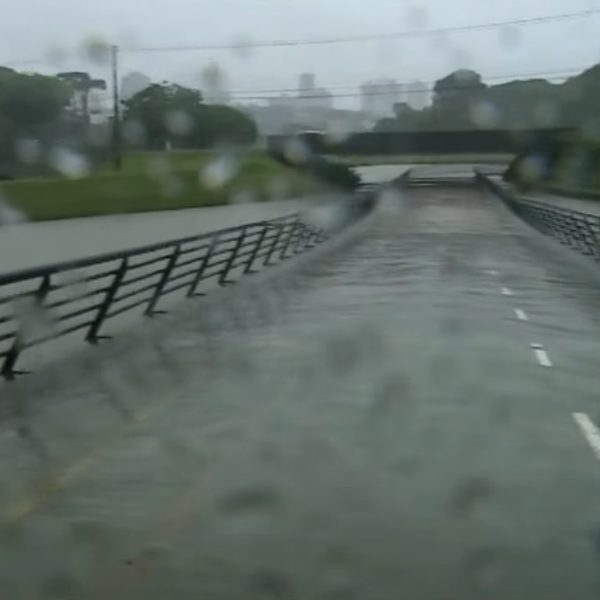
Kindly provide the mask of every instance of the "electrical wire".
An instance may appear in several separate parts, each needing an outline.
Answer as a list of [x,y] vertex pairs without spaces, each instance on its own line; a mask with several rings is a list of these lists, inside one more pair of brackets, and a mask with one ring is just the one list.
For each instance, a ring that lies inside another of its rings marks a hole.
[[465,33],[503,27],[538,25],[555,22],[595,16],[600,14],[600,8],[593,8],[582,11],[508,20],[432,29],[414,30],[388,33],[366,34],[298,40],[262,40],[240,43],[169,46],[139,47],[124,47],[122,52],[134,53],[169,52],[201,51],[234,50],[246,48],[273,48],[363,42],[377,41],[389,39],[406,39],[440,35],[452,33]]

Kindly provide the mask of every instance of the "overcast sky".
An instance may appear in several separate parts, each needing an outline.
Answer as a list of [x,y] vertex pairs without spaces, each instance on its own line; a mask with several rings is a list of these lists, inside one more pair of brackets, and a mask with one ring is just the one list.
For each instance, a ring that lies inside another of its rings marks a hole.
[[[93,72],[96,76],[108,78],[107,67],[86,63],[80,49],[84,41],[96,37],[128,47],[234,43],[245,37],[251,40],[298,39],[436,28],[564,13],[600,7],[600,0],[504,0],[500,2],[483,0],[219,0],[0,0],[0,63],[58,56],[57,48],[71,57],[61,64],[47,62],[26,68],[47,72],[76,68]],[[301,71],[315,72],[319,85],[343,92],[339,86],[357,85],[366,80],[381,77],[432,81],[458,67],[474,68],[486,76],[566,69],[600,63],[600,14],[591,18],[520,27],[518,31],[499,29],[424,38],[293,48],[262,48],[241,52],[232,50],[141,54],[123,53],[121,71],[140,70],[157,80],[168,79],[199,86],[199,71],[211,60],[217,60],[229,75],[231,89],[238,90],[294,87]]]

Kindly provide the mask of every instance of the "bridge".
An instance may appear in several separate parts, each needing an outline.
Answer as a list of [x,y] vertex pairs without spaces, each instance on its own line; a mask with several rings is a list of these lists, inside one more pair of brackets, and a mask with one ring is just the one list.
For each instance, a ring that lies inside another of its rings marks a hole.
[[375,206],[280,267],[254,275],[239,286],[216,289],[113,340],[81,350],[63,370],[46,366],[2,386],[4,421],[0,437],[2,548],[0,588],[5,598],[206,598],[211,600],[316,598],[343,599],[595,599],[600,592],[600,442],[597,380],[600,372],[600,279],[598,269],[598,218],[515,198],[496,174],[465,167],[416,167],[375,191]]

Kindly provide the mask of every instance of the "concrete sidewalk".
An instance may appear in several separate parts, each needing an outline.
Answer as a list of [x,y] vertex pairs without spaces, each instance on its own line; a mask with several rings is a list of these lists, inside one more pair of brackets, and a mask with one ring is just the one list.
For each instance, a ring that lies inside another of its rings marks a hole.
[[288,201],[241,204],[229,206],[104,216],[43,222],[27,223],[0,228],[0,273],[23,269],[107,253],[198,234],[251,222],[287,215],[310,207],[317,200],[308,198]]

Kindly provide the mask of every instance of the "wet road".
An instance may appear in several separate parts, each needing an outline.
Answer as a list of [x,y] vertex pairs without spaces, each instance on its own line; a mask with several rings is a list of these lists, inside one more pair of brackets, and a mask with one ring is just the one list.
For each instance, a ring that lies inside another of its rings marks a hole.
[[[265,293],[243,286],[185,310],[154,333],[164,343],[144,352],[122,347],[116,357],[89,364],[80,388],[61,392],[61,382],[37,376],[25,385],[46,391],[12,427],[29,426],[20,436],[5,428],[0,439],[4,527],[0,535],[0,598],[112,598],[309,599],[595,600],[600,596],[600,468],[592,422],[599,422],[597,375],[600,371],[600,282],[595,266],[533,233],[494,199],[467,185],[443,188],[421,187],[386,196],[375,213],[348,234],[344,244],[296,275],[289,273]],[[471,175],[466,167],[413,169],[413,177],[461,178]],[[42,472],[45,478],[36,491],[25,491]]]

